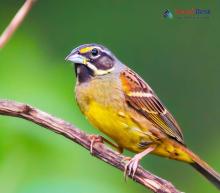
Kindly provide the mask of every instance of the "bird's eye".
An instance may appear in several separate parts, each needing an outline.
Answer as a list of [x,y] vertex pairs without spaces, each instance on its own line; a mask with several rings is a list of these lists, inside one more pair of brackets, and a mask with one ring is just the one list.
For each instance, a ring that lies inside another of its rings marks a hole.
[[95,48],[91,50],[91,54],[93,57],[98,56],[99,52],[98,49]]

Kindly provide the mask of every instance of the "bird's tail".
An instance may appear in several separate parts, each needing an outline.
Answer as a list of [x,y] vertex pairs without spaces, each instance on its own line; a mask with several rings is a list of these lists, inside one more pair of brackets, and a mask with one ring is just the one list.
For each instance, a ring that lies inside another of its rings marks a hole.
[[189,154],[193,161],[194,162],[190,163],[195,169],[207,179],[214,185],[219,189],[220,189],[220,174],[218,173],[210,166],[204,161],[201,159],[191,151],[189,149],[185,148],[188,154]]
[[167,139],[163,141],[163,143],[156,148],[153,153],[158,155],[185,162],[190,164],[191,165],[200,173],[206,178],[214,185],[219,189],[220,189],[220,174],[218,173],[204,161],[201,159],[195,154],[185,146],[174,140],[169,139],[168,141]]
[[185,162],[190,164],[191,165],[201,174],[207,179],[214,185],[219,189],[220,189],[220,174],[214,170],[214,169],[201,159],[184,145],[177,142],[178,141],[170,140],[171,139],[167,140],[167,139],[163,141],[163,143],[156,148],[153,153],[161,156],[168,157],[171,159],[173,159]]

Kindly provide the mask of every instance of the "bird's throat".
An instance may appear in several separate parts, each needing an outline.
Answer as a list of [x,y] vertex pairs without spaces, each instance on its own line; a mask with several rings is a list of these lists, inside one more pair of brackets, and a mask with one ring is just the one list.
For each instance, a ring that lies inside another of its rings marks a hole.
[[75,73],[79,83],[81,83],[88,82],[91,78],[93,74],[93,72],[89,68],[82,64],[75,64]]

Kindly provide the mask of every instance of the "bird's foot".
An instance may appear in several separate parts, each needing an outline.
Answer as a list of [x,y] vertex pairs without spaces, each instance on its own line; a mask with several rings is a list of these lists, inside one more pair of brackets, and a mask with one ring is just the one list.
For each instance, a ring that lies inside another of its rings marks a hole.
[[90,147],[90,151],[91,155],[93,153],[92,150],[95,143],[106,143],[113,147],[117,150],[117,154],[119,155],[123,153],[123,148],[119,146],[118,145],[113,143],[107,139],[99,135],[96,135],[92,134],[88,136],[90,137],[89,138],[91,142]]
[[99,135],[96,135],[93,134],[89,135],[89,138],[91,142],[90,145],[90,153],[93,154],[93,148],[96,142],[97,143],[103,143],[103,137]]
[[131,176],[133,180],[133,178],[136,172],[139,162],[141,158],[142,157],[137,156],[140,154],[138,154],[136,155],[132,158],[128,157],[125,157],[124,161],[128,161],[127,160],[129,161],[125,164],[124,174],[125,182],[127,178],[127,176]]
[[137,154],[132,158],[128,161],[129,162],[125,164],[124,174],[125,180],[126,182],[126,177],[129,176],[131,176],[132,180],[133,179],[138,167],[139,162],[144,156],[148,154],[154,150],[156,146],[155,145],[151,145],[153,146],[150,146],[142,152]]

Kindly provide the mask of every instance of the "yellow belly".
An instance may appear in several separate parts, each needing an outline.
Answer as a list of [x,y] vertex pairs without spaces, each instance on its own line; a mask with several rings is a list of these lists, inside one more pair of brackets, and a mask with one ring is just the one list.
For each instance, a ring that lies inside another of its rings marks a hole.
[[[148,147],[140,147],[141,142],[145,142],[150,144],[153,143],[157,143],[158,145],[156,149],[152,152],[155,154],[173,159],[179,160],[190,163],[192,162],[192,160],[188,153],[184,151],[178,143],[167,138],[156,141],[152,140],[152,136],[147,135],[142,132],[137,124],[131,119],[122,112],[115,111],[114,109],[104,107],[99,104],[95,102],[91,102],[87,112],[85,114],[89,120],[93,125],[112,139],[119,145],[119,147],[127,149],[133,152],[141,152]],[[146,127],[145,130],[146,132]]]
[[141,141],[147,142],[151,143],[151,139],[145,134],[141,133],[141,132],[137,125],[123,112],[122,111],[118,111],[109,107],[109,108],[104,107],[94,101],[90,103],[88,110],[84,112],[89,121],[97,128],[102,132],[104,133],[116,142],[120,147],[125,148],[129,150],[134,152],[138,152],[143,151],[143,147],[139,145]]

